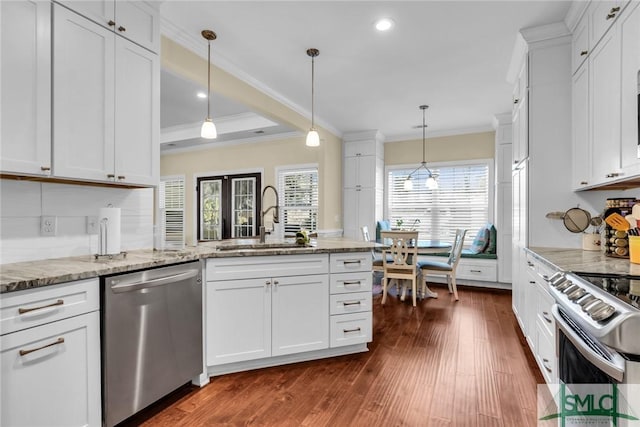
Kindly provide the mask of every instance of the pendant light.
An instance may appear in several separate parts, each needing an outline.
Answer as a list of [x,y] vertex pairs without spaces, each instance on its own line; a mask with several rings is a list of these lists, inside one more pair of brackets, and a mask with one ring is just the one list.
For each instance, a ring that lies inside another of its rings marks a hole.
[[217,37],[216,33],[210,30],[203,30],[201,33],[204,38],[208,41],[208,57],[207,90],[207,116],[202,125],[201,132],[201,137],[205,139],[213,139],[217,138],[217,131],[216,127],[211,118],[210,113],[210,100],[211,96],[210,81],[211,66],[210,57],[210,50],[211,41],[216,39]]
[[319,56],[319,49],[311,48],[306,51],[307,55],[311,57],[312,61],[311,86],[311,108],[312,112],[311,123],[311,127],[307,135],[306,140],[306,145],[310,147],[316,147],[320,145],[320,141],[318,132],[315,128],[314,121],[314,63],[315,57]]
[[435,175],[426,165],[426,142],[425,133],[426,129],[425,114],[427,108],[429,108],[428,105],[422,105],[418,107],[423,111],[422,137],[422,160],[421,165],[408,175],[404,182],[403,186],[405,190],[409,191],[413,189],[412,177],[415,173],[421,169],[426,169],[428,176],[426,182],[427,189],[431,190],[438,189],[438,183]]

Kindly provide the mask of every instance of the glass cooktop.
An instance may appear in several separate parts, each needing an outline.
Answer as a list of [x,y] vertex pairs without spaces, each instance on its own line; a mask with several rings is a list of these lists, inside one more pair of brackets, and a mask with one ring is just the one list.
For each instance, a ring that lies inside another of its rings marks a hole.
[[575,272],[574,274],[580,277],[584,280],[601,289],[613,296],[637,309],[640,309],[640,276],[624,275],[618,275],[598,273],[589,273]]

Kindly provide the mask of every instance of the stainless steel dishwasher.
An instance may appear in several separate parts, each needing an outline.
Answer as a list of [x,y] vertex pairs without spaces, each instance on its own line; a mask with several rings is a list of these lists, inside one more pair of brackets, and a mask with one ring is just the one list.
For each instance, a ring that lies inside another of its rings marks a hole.
[[203,371],[202,346],[202,282],[200,261],[181,264],[119,275],[107,276],[103,279],[102,319],[103,407],[104,426],[111,427],[127,418],[198,376]]

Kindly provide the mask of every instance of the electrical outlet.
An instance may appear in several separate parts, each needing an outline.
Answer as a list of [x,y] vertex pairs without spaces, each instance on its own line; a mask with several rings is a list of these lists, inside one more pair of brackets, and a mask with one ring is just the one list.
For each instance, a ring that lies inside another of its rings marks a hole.
[[98,217],[96,216],[87,216],[86,219],[86,233],[91,235],[95,235],[98,234]]
[[57,217],[53,216],[41,216],[41,236],[56,236],[57,232]]

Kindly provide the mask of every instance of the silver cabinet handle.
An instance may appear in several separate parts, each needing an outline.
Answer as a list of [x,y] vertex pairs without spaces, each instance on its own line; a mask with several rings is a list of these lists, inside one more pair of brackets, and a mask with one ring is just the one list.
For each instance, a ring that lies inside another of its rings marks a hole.
[[552,369],[547,365],[549,362],[549,360],[545,358],[543,358],[543,365],[548,372],[551,373],[552,373]]
[[122,26],[119,26],[118,29],[118,31],[123,32],[127,31],[126,30],[126,28]]
[[61,344],[65,342],[64,338],[60,337],[55,342],[48,344],[42,346],[37,348],[25,350],[20,350],[19,352],[20,356],[24,356],[37,351],[50,347]]
[[130,284],[118,284],[111,287],[111,290],[115,293],[129,292],[145,288],[148,288],[166,285],[180,280],[184,280],[192,278],[198,275],[198,270],[194,269],[188,271],[170,276],[138,282]]
[[112,20],[109,20],[107,24],[109,25],[107,26],[115,26],[116,23]]
[[60,299],[55,302],[47,305],[37,307],[29,308],[19,308],[18,310],[19,314],[24,314],[30,312],[47,308],[57,306],[63,305],[64,304],[64,300]]
[[122,175],[118,175],[118,180],[125,180],[126,178],[126,176]]
[[51,169],[51,167],[47,166],[41,166],[41,171],[45,172],[49,172]]
[[343,304],[345,306],[357,305],[361,305],[361,301],[344,301]]
[[361,283],[361,281],[344,281],[343,284],[345,286],[359,286]]
[[584,56],[588,54],[588,51],[586,50],[584,50],[580,52],[580,56]]
[[361,330],[361,328],[359,327],[351,329],[343,329],[343,333],[360,332]]
[[553,322],[551,318],[549,317],[549,313],[547,311],[543,311],[542,313],[542,317],[550,324]]
[[274,285],[278,285],[280,283],[276,280],[274,280],[273,283]]
[[475,273],[479,273],[483,272],[481,270],[477,270],[471,269],[470,272]]
[[614,178],[620,176],[620,173],[610,173],[605,175],[606,178]]
[[265,285],[269,286],[270,284],[271,286],[271,283],[268,279],[266,282],[265,280]]
[[345,260],[344,259],[343,264],[347,265],[345,264],[361,264],[361,260]]

